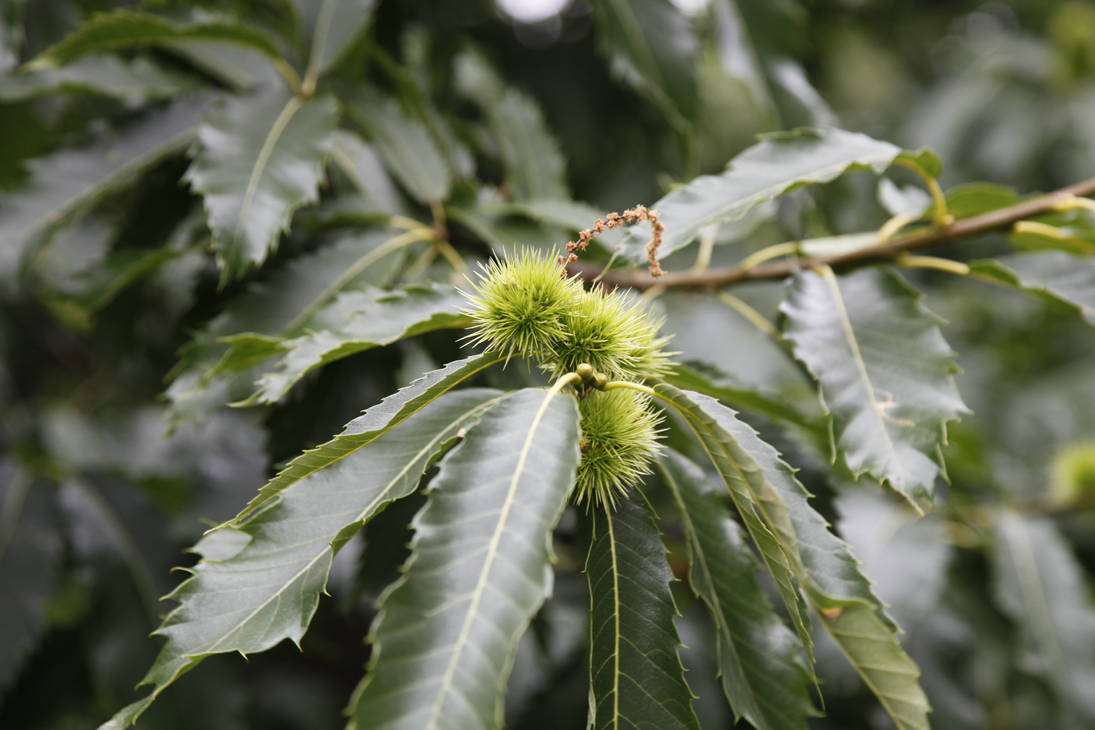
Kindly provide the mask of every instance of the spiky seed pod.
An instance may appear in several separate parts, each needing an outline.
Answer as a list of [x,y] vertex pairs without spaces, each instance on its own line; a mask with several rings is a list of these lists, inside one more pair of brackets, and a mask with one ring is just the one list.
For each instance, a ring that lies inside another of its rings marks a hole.
[[657,443],[659,416],[652,408],[648,397],[633,390],[616,389],[604,392],[593,391],[579,403],[582,455],[577,472],[575,497],[578,504],[603,504],[611,507],[645,476],[650,473],[650,464],[658,449]]
[[589,363],[597,371],[617,379],[640,379],[658,376],[666,371],[669,365],[668,355],[663,349],[669,338],[658,337],[657,332],[661,323],[651,315],[642,303],[631,299],[619,292],[604,293],[599,288],[585,293],[580,306],[568,312],[563,321],[566,336],[557,341],[552,368],[556,375],[573,371],[580,363]]
[[568,313],[578,308],[585,291],[576,278],[568,278],[552,256],[528,249],[522,249],[502,261],[492,260],[481,268],[476,281],[472,282],[473,292],[467,295],[471,305],[464,311],[473,321],[471,337],[472,344],[485,344],[486,350],[502,352],[507,355],[536,356],[550,355],[566,334],[564,320]]

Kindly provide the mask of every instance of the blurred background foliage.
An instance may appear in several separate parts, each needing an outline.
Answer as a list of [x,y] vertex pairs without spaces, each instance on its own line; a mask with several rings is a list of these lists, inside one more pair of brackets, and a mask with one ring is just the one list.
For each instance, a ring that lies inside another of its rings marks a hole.
[[[158,648],[148,637],[177,578],[168,571],[207,526],[230,517],[285,459],[335,432],[361,409],[459,351],[449,336],[426,335],[336,362],[275,405],[232,410],[223,403],[248,395],[250,382],[195,383],[199,369],[222,356],[221,334],[283,327],[309,298],[304,269],[323,284],[345,266],[337,247],[377,245],[393,213],[431,219],[420,179],[399,160],[412,153],[385,135],[410,119],[440,146],[451,188],[442,210],[455,248],[472,260],[513,241],[557,247],[590,215],[657,199],[676,182],[720,169],[762,131],[835,123],[913,149],[928,145],[943,159],[945,187],[988,180],[967,194],[1007,201],[1020,193],[1051,189],[1095,175],[1095,3],[856,0],[729,0],[380,2],[369,30],[324,78],[351,124],[380,154],[339,145],[352,164],[332,165],[318,205],[306,206],[263,268],[225,281],[208,249],[198,196],[182,183],[188,141],[83,200],[63,187],[106,178],[142,139],[165,141],[200,118],[208,95],[277,83],[277,71],[253,50],[196,42],[98,55],[58,69],[22,67],[94,14],[125,6],[105,0],[5,0],[0,6],[0,352],[0,728],[92,727],[133,697],[132,687]],[[768,430],[859,558],[902,628],[940,728],[1068,728],[1095,703],[1095,632],[1090,580],[1095,564],[1095,337],[1081,317],[1064,306],[933,272],[911,274],[959,355],[961,394],[975,413],[950,429],[949,479],[935,514],[918,521],[886,494],[844,481],[815,442]],[[402,535],[415,502],[393,506],[338,556],[326,599],[299,651],[286,644],[251,658],[217,656],[166,694],[139,724],[145,728],[326,728],[342,726],[341,709],[361,674],[373,602],[403,558],[374,548]],[[581,728],[587,711],[582,645],[587,597],[563,529],[555,594],[519,655],[506,706],[511,728]],[[814,388],[784,350],[722,300],[671,292],[657,299],[682,359],[717,367],[727,382],[802,405]],[[887,219],[872,175],[854,173],[827,187],[791,192],[748,226],[722,228],[711,255],[717,265],[784,239],[872,230]],[[179,20],[228,15],[260,32],[298,69],[306,54],[310,1],[158,1],[143,6]],[[818,636],[827,717],[812,722],[818,728],[886,728],[888,721],[835,648]],[[696,601],[681,590],[683,653],[704,727],[731,727]],[[362,280],[383,287],[416,266],[445,278],[444,268],[411,246]],[[775,320],[782,283],[739,286],[732,292]],[[521,201],[566,198],[587,204],[558,215],[539,214]],[[25,251],[12,245],[27,214],[47,222]],[[661,21],[655,29],[630,27],[620,14],[627,5]],[[1090,242],[1092,222],[1062,213],[1055,221]],[[998,233],[962,243],[967,251],[997,252],[1004,241]],[[270,294],[296,288],[303,299],[275,312]],[[696,254],[688,248],[665,261],[668,270],[690,266]],[[1031,570],[1046,591],[1044,606],[1025,593]],[[653,35],[639,55],[625,51],[637,31]],[[670,550],[681,551],[680,535],[665,534]]]

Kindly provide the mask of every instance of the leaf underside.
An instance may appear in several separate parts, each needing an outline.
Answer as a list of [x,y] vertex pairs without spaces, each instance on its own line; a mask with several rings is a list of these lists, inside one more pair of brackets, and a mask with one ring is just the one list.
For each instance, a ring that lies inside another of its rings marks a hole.
[[[719,175],[702,175],[675,189],[649,207],[659,212],[665,233],[659,255],[663,258],[691,242],[706,225],[741,220],[755,206],[803,185],[828,182],[853,169],[867,169],[880,173],[904,153],[897,146],[859,134],[832,128],[816,130],[806,129],[764,136],[759,143],[747,149],[730,161],[728,169]],[[622,255],[634,264],[645,260],[645,242],[639,234],[629,232],[621,251]]]
[[1062,251],[1041,251],[1007,255],[996,259],[970,262],[972,271],[1017,288],[1037,293],[1077,309],[1089,323],[1095,324],[1095,257],[1075,254]]
[[803,362],[818,381],[820,396],[833,421],[834,453],[840,453],[854,475],[867,474],[891,486],[921,512],[931,510],[936,477],[943,476],[940,448],[945,444],[945,425],[966,411],[953,377],[957,367],[939,328],[941,320],[920,305],[920,295],[891,269],[866,269],[838,278],[828,269],[795,273],[782,309],[789,321],[786,334],[798,359]]

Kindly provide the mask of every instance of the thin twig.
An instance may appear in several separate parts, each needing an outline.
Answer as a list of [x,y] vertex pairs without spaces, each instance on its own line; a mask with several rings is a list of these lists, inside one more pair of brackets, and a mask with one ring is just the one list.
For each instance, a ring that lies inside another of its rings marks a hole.
[[1074,197],[1095,194],[1095,177],[1020,203],[949,223],[943,226],[916,231],[870,246],[846,253],[824,256],[797,258],[757,265],[750,268],[736,267],[666,273],[656,279],[641,271],[614,270],[603,274],[602,269],[579,262],[570,262],[569,271],[587,280],[601,279],[602,286],[646,289],[656,285],[671,288],[709,290],[747,281],[782,279],[797,270],[823,265],[839,268],[871,261],[892,259],[903,252],[1008,226],[1021,219],[1056,210],[1059,204]]

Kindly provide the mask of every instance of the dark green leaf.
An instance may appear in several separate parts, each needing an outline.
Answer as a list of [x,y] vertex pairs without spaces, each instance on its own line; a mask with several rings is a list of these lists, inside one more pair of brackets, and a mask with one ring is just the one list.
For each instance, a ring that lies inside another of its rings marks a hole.
[[1015,624],[1019,640],[1019,660],[1021,668],[1046,680],[1062,707],[1062,727],[1089,727],[1095,724],[1095,695],[1090,691],[1095,684],[1095,613],[1089,588],[1084,584],[1083,570],[1053,523],[1045,518],[1024,516],[1011,511],[1002,511],[997,519],[992,553],[996,602]]
[[921,512],[932,508],[935,480],[943,473],[940,449],[946,442],[945,425],[966,411],[952,376],[958,370],[939,328],[941,320],[920,304],[920,294],[889,269],[871,268],[838,278],[828,269],[796,273],[783,309],[789,320],[787,334],[797,358],[805,364],[818,380],[821,399],[833,418],[834,453],[839,452],[854,475],[866,473],[890,485]]
[[1095,257],[1078,255],[1060,251],[1041,251],[1013,254],[989,260],[971,262],[971,270],[975,273],[1023,290],[1032,291],[1070,306],[1079,311],[1088,322],[1095,324]]
[[376,0],[323,0],[315,24],[309,62],[306,77],[317,77],[331,68],[350,47],[365,31],[371,20]]
[[33,479],[30,474],[16,468],[9,462],[0,462],[0,585],[4,586],[6,597],[0,604],[0,692],[6,690],[16,676],[24,660],[45,630],[46,602],[52,591],[62,552],[62,536],[56,519],[53,494],[50,485]]
[[127,62],[110,55],[84,57],[60,68],[46,67],[27,70],[0,78],[0,100],[10,102],[59,93],[90,93],[116,98],[132,105],[138,105],[152,99],[169,98],[182,92],[188,84],[182,79],[143,58],[137,58]]
[[268,34],[254,28],[220,20],[180,24],[163,17],[144,12],[121,9],[106,13],[99,13],[81,25],[63,40],[47,49],[33,62],[31,66],[63,65],[85,54],[142,46],[166,45],[174,41],[195,40],[226,42],[246,46],[262,52],[273,59],[280,59],[280,52]]
[[238,516],[226,524],[237,525],[286,488],[309,475],[342,459],[374,441],[462,382],[505,358],[492,354],[475,356],[450,363],[439,369],[426,373],[423,377],[382,400],[379,404],[369,409],[361,416],[348,423],[342,433],[328,441],[299,455],[263,487]]
[[286,485],[262,510],[252,511],[247,518],[209,532],[193,549],[203,558],[189,573],[193,574],[166,598],[180,602],[155,633],[168,639],[144,683],[154,684],[153,698],[175,678],[163,670],[193,664],[210,655],[227,652],[251,653],[265,651],[286,638],[298,644],[310,623],[327,582],[333,556],[348,539],[389,502],[412,493],[429,464],[498,401],[500,392],[489,390],[467,390],[443,396],[389,432]]
[[613,71],[654,101],[676,125],[695,116],[698,102],[694,73],[698,44],[691,20],[669,0],[597,0],[593,5],[599,45],[611,61]]
[[281,233],[288,228],[293,211],[302,205],[316,201],[337,118],[337,105],[330,96],[306,99],[286,93],[232,100],[208,117],[199,130],[200,148],[184,179],[203,197],[214,242],[225,279],[237,277],[255,264],[260,264],[277,245]]
[[[471,321],[459,311],[466,305],[466,298],[453,287],[440,285],[413,285],[394,291],[365,291],[345,292],[313,316],[310,321],[317,331],[281,342],[278,349],[285,353],[275,370],[264,374],[259,380],[259,387],[247,404],[274,403],[282,397],[308,372],[334,361],[364,350],[437,329],[467,327]],[[250,347],[255,340],[243,334],[232,343]]]
[[[703,227],[715,222],[740,220],[755,206],[803,185],[828,182],[853,169],[869,169],[881,174],[903,151],[898,147],[861,134],[828,128],[765,135],[759,143],[749,148],[730,161],[727,171],[719,175],[700,176],[672,191],[650,207],[660,212],[660,219],[666,227],[660,257],[665,257],[692,241]],[[636,263],[645,260],[645,239],[630,233],[622,251],[629,260]]]
[[699,728],[678,653],[680,641],[673,623],[677,610],[668,584],[674,580],[657,528],[647,507],[625,499],[614,509],[598,510],[594,517],[594,534],[586,564],[591,602],[590,637],[591,694],[589,727],[594,729],[628,727]]
[[351,728],[484,728],[501,726],[505,685],[519,640],[535,612],[551,592],[551,535],[573,486],[578,458],[578,411],[573,397],[532,388],[518,391],[487,413],[459,446],[446,457],[429,490],[427,504],[415,519],[411,556],[399,581],[381,598],[381,608],[370,633],[374,648],[369,670],[351,702]]
[[700,468],[675,452],[668,452],[661,462],[661,473],[678,507],[690,562],[689,578],[692,589],[706,604],[714,622],[718,643],[718,663],[723,689],[738,719],[744,717],[758,730],[806,727],[806,718],[816,714],[809,697],[810,675],[801,656],[802,645],[776,614],[756,579],[757,562],[726,506],[724,493],[714,487]]
[[151,113],[133,125],[111,134],[101,136],[94,145],[78,150],[62,150],[30,162],[30,179],[28,185],[20,191],[0,197],[0,272],[11,271],[28,247],[43,242],[60,227],[91,207],[108,195],[131,183],[142,173],[168,156],[181,152],[193,140],[197,123],[204,106],[204,99],[194,99]]
[[808,505],[807,493],[775,449],[763,442],[750,427],[737,419],[733,411],[708,397],[660,384],[654,390],[682,415],[695,432],[730,491],[730,495],[770,572],[805,646],[809,648],[808,622],[799,603],[797,587],[801,586],[819,618],[900,730],[927,730],[928,703],[917,682],[919,671],[895,638],[896,628],[872,593],[847,545],[830,532],[825,519]]

